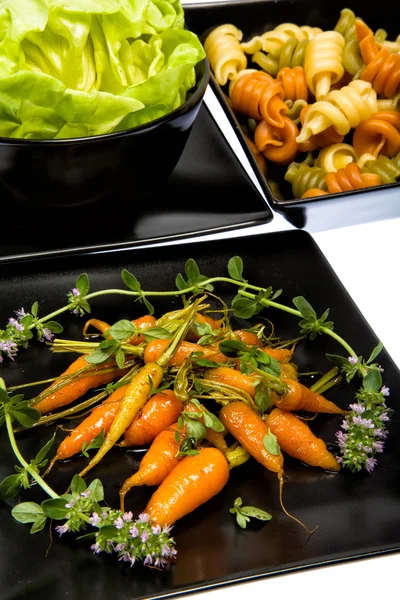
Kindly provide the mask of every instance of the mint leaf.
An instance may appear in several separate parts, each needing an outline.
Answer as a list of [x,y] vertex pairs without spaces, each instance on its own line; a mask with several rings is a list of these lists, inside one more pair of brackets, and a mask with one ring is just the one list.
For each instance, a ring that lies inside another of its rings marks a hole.
[[131,337],[136,333],[137,333],[137,329],[131,321],[124,319],[122,319],[111,326],[109,332],[112,338],[117,340],[122,341],[126,340]]
[[23,524],[30,523],[34,523],[38,520],[36,519],[45,517],[45,514],[41,506],[34,502],[24,502],[17,505],[12,509],[11,513],[14,519]]
[[370,364],[379,354],[383,348],[383,344],[384,343],[380,342],[378,344],[373,350],[369,358],[366,363],[366,364]]
[[85,481],[80,475],[76,474],[75,474],[71,482],[70,488],[72,493],[76,493],[80,494],[80,493],[85,491],[87,487]]

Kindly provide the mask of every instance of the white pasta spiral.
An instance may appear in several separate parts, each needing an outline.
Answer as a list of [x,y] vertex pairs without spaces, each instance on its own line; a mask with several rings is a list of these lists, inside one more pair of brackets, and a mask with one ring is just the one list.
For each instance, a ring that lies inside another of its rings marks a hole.
[[315,162],[315,166],[317,166],[328,172],[335,172],[347,166],[351,162],[357,162],[357,156],[355,150],[351,145],[344,143],[335,143],[321,150]]
[[342,77],[344,73],[343,61],[342,56],[345,43],[344,37],[339,33],[335,31],[324,31],[313,38],[307,46],[304,66],[307,84],[317,100],[322,99],[330,91],[331,85],[339,81]]
[[307,140],[312,136],[326,130],[328,127],[333,126],[340,135],[345,135],[352,129],[367,119],[375,112],[377,112],[377,94],[369,82],[359,80],[355,80],[338,90],[331,91],[322,101],[317,101],[311,105],[308,111],[303,125],[299,135],[296,139],[299,144]]
[[240,46],[240,42],[242,38],[242,32],[232,24],[224,24],[214,29],[207,37],[204,43],[204,48],[210,63],[211,68],[219,85],[225,85],[228,80],[232,80],[236,78],[238,73],[247,66],[247,58]]
[[273,29],[262,34],[255,36],[248,41],[241,44],[241,48],[248,54],[252,55],[262,50],[262,51],[270,54],[273,56],[278,56],[283,46],[291,37],[301,41],[305,39],[310,40],[318,33],[323,31],[319,28],[315,27],[303,26],[300,27],[293,23],[282,23]]

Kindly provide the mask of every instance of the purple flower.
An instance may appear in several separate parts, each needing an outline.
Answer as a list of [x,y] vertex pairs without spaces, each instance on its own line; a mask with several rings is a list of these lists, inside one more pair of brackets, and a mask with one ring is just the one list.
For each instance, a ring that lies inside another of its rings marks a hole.
[[155,535],[159,535],[161,533],[161,529],[160,525],[157,524],[156,526],[152,526],[152,533]]
[[71,291],[72,295],[76,297],[80,296],[80,291],[76,288],[75,287],[71,289]]
[[150,516],[146,513],[141,513],[138,518],[138,522],[142,523],[146,523],[150,521]]
[[381,422],[389,421],[389,417],[386,412],[385,412],[381,414],[379,418]]
[[80,494],[82,497],[87,498],[91,495],[92,491],[91,489],[88,489]]
[[358,358],[356,357],[351,356],[347,358],[349,359],[348,360],[350,364],[354,366],[355,365],[358,363]]
[[144,530],[142,534],[141,535],[141,540],[143,543],[147,542],[149,538],[149,534],[147,530]]
[[153,561],[152,557],[151,555],[147,555],[145,559],[144,558],[144,563],[142,563],[146,566],[152,565]]
[[19,319],[25,316],[26,314],[23,307],[21,307],[15,311],[15,313],[18,318]]
[[341,449],[344,449],[346,446],[346,444],[348,436],[341,431],[339,431],[336,433],[337,441],[338,439],[338,444]]
[[344,419],[341,424],[342,429],[347,430],[349,429],[349,424],[347,420],[348,419]]
[[123,514],[123,517],[122,517],[125,522],[129,522],[132,521],[133,516],[132,512],[127,512]]
[[177,550],[175,548],[171,548],[170,551],[170,555],[173,559],[174,558],[177,556]]
[[45,327],[43,330],[43,336],[40,341],[42,341],[42,343],[45,339],[51,342],[53,340],[54,336],[54,335],[49,329]]
[[114,524],[118,530],[122,529],[124,526],[124,522],[122,518],[123,517],[118,517],[114,522]]
[[369,458],[368,458],[365,464],[365,468],[368,472],[372,472],[377,462],[377,461],[375,458],[371,457]]
[[358,414],[363,414],[365,411],[365,409],[361,404],[357,403],[355,404],[350,404],[349,407],[350,409]]
[[163,557],[167,557],[167,559],[170,555],[170,546],[169,548],[168,544],[164,543],[164,544],[161,550],[161,556]]
[[57,526],[55,529],[59,535],[60,537],[67,532],[68,532],[69,528],[67,524],[63,524],[65,525]]
[[170,533],[173,528],[173,526],[169,526],[167,525],[163,527],[162,532],[168,534]]
[[384,442],[380,441],[374,441],[372,445],[376,452],[380,453],[384,451]]
[[93,553],[98,554],[101,552],[101,548],[98,542],[97,542],[91,546],[91,550],[93,550]]
[[0,351],[4,352],[11,360],[14,360],[14,358],[17,353],[17,344],[11,340],[8,340],[4,341],[0,341]]
[[374,432],[373,431],[375,437],[378,437],[384,439],[387,437],[387,433],[381,429],[377,428],[379,429],[375,429]]
[[361,416],[353,416],[353,423],[356,425],[362,426],[364,419],[363,420]]
[[120,543],[115,547],[115,551],[118,552],[120,552],[124,550],[125,546],[125,543]]
[[24,331],[24,326],[17,321],[16,319],[12,318],[10,318],[9,321],[10,324],[18,330],[16,331]]
[[387,397],[388,396],[390,395],[390,389],[388,387],[384,386],[382,386],[381,391],[382,395]]
[[129,530],[130,534],[131,534],[132,538],[136,538],[138,536],[139,532],[138,528],[136,526],[132,526]]
[[92,526],[94,526],[98,525],[101,521],[101,519],[99,515],[98,515],[95,511],[89,519],[90,522]]
[[67,508],[73,508],[73,507],[75,504],[76,503],[74,499],[72,499],[64,506]]

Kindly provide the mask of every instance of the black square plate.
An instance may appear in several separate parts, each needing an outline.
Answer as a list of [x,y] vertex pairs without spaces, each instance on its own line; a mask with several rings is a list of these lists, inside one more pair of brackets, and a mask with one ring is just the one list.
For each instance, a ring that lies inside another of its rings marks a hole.
[[[180,160],[161,193],[152,195],[139,205],[134,202],[126,189],[126,206],[123,213],[112,210],[112,206],[102,207],[94,211],[92,207],[87,209],[83,206],[75,212],[53,210],[54,227],[43,226],[38,219],[34,226],[22,211],[17,214],[7,214],[3,207],[2,218],[7,224],[0,239],[0,261],[55,252],[75,252],[79,249],[112,247],[120,248],[173,239],[183,239],[193,236],[228,231],[270,222],[273,217],[272,212],[262,196],[247,174],[244,168],[220,130],[205,102],[203,102]],[[155,162],[155,177],[157,169],[157,160],[162,160],[163,148]],[[239,203],[233,201],[234,197],[242,199]]]
[[[385,0],[378,3],[366,3],[361,0],[353,0],[340,4],[323,0],[229,0],[218,2],[209,2],[185,5],[185,15],[187,26],[198,35],[203,42],[211,31],[218,26],[230,22],[243,32],[243,42],[274,28],[281,23],[290,22],[299,25],[317,26],[325,30],[332,29],[340,18],[340,10],[346,7],[351,9],[373,29],[384,28],[388,33],[388,39],[395,39],[398,34],[400,15],[400,4]],[[274,210],[283,214],[294,226],[312,231],[375,221],[400,216],[400,204],[399,200],[400,188],[398,183],[372,188],[368,191],[363,190],[306,199],[293,199],[290,185],[283,178],[286,169],[269,163],[267,178],[263,175],[244,137],[239,118],[235,116],[227,100],[227,85],[222,89],[211,72],[210,84],[226,113],[246,154],[270,205]],[[248,68],[258,68],[249,58]]]
[[[95,598],[99,600],[126,600],[173,595],[286,572],[298,569],[400,550],[400,409],[400,372],[384,349],[378,360],[384,368],[384,383],[391,389],[390,404],[395,411],[386,448],[374,473],[328,473],[285,458],[287,480],[284,485],[284,501],[287,509],[309,527],[319,526],[312,536],[283,513],[279,505],[277,478],[253,460],[232,471],[229,482],[221,493],[193,513],[181,519],[173,528],[178,550],[178,561],[165,573],[136,566],[131,569],[111,557],[92,554],[87,541],[54,537],[51,547],[47,529],[31,537],[29,527],[16,523],[10,515],[11,501],[0,504],[0,596],[2,600],[40,600]],[[302,231],[286,232],[207,242],[44,259],[0,265],[0,288],[2,292],[0,323],[4,323],[20,305],[28,307],[38,299],[42,315],[59,307],[80,273],[88,272],[92,289],[123,287],[119,272],[125,267],[135,274],[145,290],[173,290],[176,273],[184,271],[185,261],[190,257],[196,260],[202,273],[211,276],[224,275],[229,257],[240,254],[244,263],[244,276],[255,285],[284,289],[280,301],[289,305],[294,296],[305,295],[319,315],[329,306],[336,331],[366,358],[378,340],[309,234]],[[21,353],[16,362],[5,361],[0,367],[0,374],[9,386],[56,375],[72,360],[68,355],[53,355],[37,342]],[[107,503],[118,507],[118,487],[131,472],[140,453],[114,448],[87,480],[100,476],[105,486]],[[341,353],[341,347],[331,338],[319,337],[314,341],[301,341],[296,352],[296,360],[301,370],[328,370],[331,366],[325,356],[326,352]],[[111,322],[141,314],[141,306],[125,297],[103,296],[92,301],[92,315]],[[245,504],[258,506],[272,513],[273,521],[240,530],[228,510],[239,495]],[[86,459],[81,456],[55,467],[48,481],[58,492],[64,492],[73,474],[80,471]],[[51,437],[53,426],[18,434],[21,451],[28,458]],[[298,335],[298,323],[295,317],[270,309],[264,315],[274,323],[278,335],[289,338]],[[320,416],[312,422],[313,430],[331,444],[342,419],[336,416]],[[15,462],[4,429],[0,433],[0,479],[10,474]],[[335,389],[328,397],[344,407],[353,401],[359,381]],[[137,489],[128,496],[127,507],[136,513],[144,508],[153,490]],[[59,319],[65,327],[65,336],[79,338],[83,320],[66,314]],[[179,306],[180,300],[155,300],[156,315]],[[228,303],[236,292],[227,284],[220,284],[215,289]],[[45,498],[36,486],[21,495],[21,499],[39,501]]]

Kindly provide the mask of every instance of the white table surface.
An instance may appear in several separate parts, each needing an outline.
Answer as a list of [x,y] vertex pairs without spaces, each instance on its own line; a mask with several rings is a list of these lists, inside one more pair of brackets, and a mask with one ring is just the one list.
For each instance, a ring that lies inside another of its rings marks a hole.
[[[400,218],[349,227],[310,233],[320,248],[364,316],[395,362],[400,368],[400,279],[399,275],[400,249]],[[351,600],[355,598],[370,600],[381,597],[386,593],[391,598],[399,598],[398,583],[400,568],[400,552],[378,557],[361,559],[328,566],[308,569],[203,591],[190,595],[191,600],[231,600],[240,596],[253,600],[291,597],[297,600]],[[215,117],[223,133],[229,141],[251,177],[262,193],[249,163],[212,91],[207,89],[205,101]],[[243,236],[293,228],[280,214],[275,214],[272,223],[230,232],[198,237],[187,241],[202,241]],[[182,4],[204,3],[208,0],[183,0]],[[172,243],[186,243],[182,241]]]

